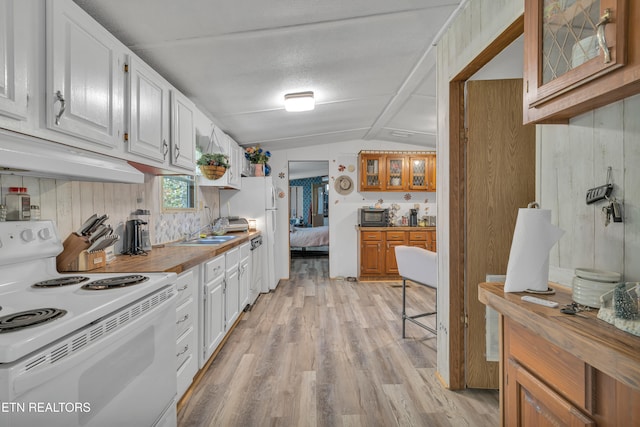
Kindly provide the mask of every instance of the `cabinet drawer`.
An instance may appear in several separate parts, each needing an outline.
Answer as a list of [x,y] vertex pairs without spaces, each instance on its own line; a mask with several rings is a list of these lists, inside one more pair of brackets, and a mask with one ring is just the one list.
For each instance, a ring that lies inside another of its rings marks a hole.
[[204,276],[207,283],[211,281],[220,275],[224,275],[225,271],[225,255],[219,255],[219,256],[209,261],[204,264]]
[[516,360],[535,376],[542,379],[550,386],[574,404],[583,408],[592,408],[592,402],[586,401],[590,395],[586,389],[586,384],[592,383],[591,375],[592,371],[585,363],[516,323],[510,321],[505,323],[505,335],[508,334],[508,346],[509,358]]
[[192,297],[195,289],[195,281],[196,283],[195,275],[193,270],[190,270],[179,275],[176,282],[176,286],[178,293],[177,301],[179,306],[183,301],[185,301],[191,297]]
[[364,231],[362,232],[361,233],[361,239],[365,241],[382,241],[382,232],[380,231]]
[[240,259],[243,260],[246,258],[248,258],[250,255],[250,243],[247,242],[239,246],[240,252]]
[[235,267],[236,269],[239,264],[240,256],[240,252],[239,247],[237,247],[230,250],[225,253],[226,261],[226,269],[231,269]]
[[193,354],[195,350],[194,345],[195,341],[194,332],[194,328],[190,327],[180,336],[176,342],[176,369],[178,370],[189,356]]
[[580,409],[570,403],[512,359],[509,359],[507,369],[509,381],[508,388],[509,397],[513,398],[512,405],[506,408],[506,425],[537,426],[554,425],[594,427],[596,423],[587,416],[581,413]]
[[409,242],[409,246],[417,247],[429,250],[427,242],[423,240],[410,240]]
[[427,232],[425,231],[410,231],[409,234],[409,240],[412,241],[426,241],[427,239]]
[[405,232],[403,231],[387,231],[386,233],[386,237],[387,241],[401,241],[405,240]]
[[180,337],[189,327],[193,325],[193,318],[194,298],[188,298],[177,307],[176,312],[176,337]]
[[197,363],[197,359],[195,353],[190,353],[184,361],[181,366],[178,367],[177,374],[177,394],[178,398],[182,397],[192,383],[195,376],[198,370]]

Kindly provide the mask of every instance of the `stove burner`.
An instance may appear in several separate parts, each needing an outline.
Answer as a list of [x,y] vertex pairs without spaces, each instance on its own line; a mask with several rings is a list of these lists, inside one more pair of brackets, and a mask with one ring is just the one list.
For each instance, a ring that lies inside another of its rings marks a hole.
[[90,279],[88,277],[78,276],[65,276],[39,282],[32,285],[32,287],[38,288],[57,287],[79,284]]
[[66,310],[51,308],[41,308],[15,313],[0,317],[0,333],[15,331],[19,330],[47,322],[63,316],[67,313]]
[[123,287],[130,286],[142,283],[150,279],[146,276],[138,275],[130,275],[128,276],[112,277],[94,281],[82,286],[82,289],[93,290],[100,290]]

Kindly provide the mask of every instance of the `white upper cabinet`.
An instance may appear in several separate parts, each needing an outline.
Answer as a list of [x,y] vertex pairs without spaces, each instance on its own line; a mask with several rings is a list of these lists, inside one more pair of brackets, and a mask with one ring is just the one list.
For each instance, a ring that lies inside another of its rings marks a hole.
[[241,184],[242,163],[243,155],[243,150],[231,137],[227,135],[227,137],[229,140],[229,147],[230,167],[227,172],[228,176],[228,186],[235,188],[240,188]]
[[46,122],[48,128],[73,135],[107,147],[118,147],[122,140],[123,104],[123,73],[125,49],[121,43],[71,1],[48,0],[46,5],[47,23],[47,63]]
[[27,112],[28,79],[27,64],[27,57],[29,36],[26,32],[28,28],[27,21],[27,7],[26,2],[18,0],[2,0],[0,4],[0,115],[19,120],[26,120]]
[[128,63],[129,88],[128,143],[128,152],[142,156],[163,163],[168,159],[170,149],[169,144],[169,85],[162,77],[133,54]]
[[176,166],[186,169],[193,173],[195,168],[195,136],[194,117],[195,105],[187,98],[179,92],[173,90],[171,93],[171,113],[172,117],[171,124],[172,129],[171,154],[171,163]]

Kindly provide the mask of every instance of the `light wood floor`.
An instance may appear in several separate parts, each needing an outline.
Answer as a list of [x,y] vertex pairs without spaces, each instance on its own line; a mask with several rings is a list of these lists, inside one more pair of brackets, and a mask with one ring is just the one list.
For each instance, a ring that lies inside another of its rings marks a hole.
[[[246,313],[178,416],[179,426],[424,426],[495,426],[499,424],[497,391],[469,390],[454,392],[444,389],[435,377],[436,355],[436,338],[429,332],[407,322],[407,339],[401,339],[401,289],[396,282],[362,283],[328,280],[328,258],[293,259],[291,279],[281,283],[275,291],[260,296],[252,310]],[[407,291],[408,305],[427,310],[433,306],[434,293],[426,288],[414,285]]]

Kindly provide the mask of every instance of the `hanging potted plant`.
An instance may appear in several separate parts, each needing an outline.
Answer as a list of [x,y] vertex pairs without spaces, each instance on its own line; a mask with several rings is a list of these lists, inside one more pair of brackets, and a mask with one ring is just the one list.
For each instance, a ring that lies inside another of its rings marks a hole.
[[208,153],[202,155],[197,162],[202,173],[205,177],[212,180],[221,178],[225,173],[229,166],[228,157],[227,155],[219,153]]

